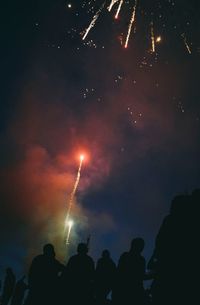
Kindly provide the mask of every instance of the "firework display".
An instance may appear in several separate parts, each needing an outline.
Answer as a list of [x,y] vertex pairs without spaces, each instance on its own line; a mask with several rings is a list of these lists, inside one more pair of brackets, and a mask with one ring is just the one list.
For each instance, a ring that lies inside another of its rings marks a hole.
[[78,170],[76,178],[73,189],[71,193],[69,202],[68,207],[67,214],[65,222],[65,233],[67,230],[66,243],[67,244],[69,244],[70,235],[72,226],[73,224],[73,220],[69,217],[71,217],[71,212],[74,201],[75,194],[79,184],[81,173],[82,164],[84,159],[84,155],[80,155],[80,161]]

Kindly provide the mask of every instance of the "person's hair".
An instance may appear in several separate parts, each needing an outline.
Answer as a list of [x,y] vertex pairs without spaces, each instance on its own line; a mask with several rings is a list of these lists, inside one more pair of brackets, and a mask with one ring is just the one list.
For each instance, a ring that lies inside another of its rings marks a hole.
[[143,238],[137,237],[139,238],[134,238],[131,243],[131,250],[135,252],[140,253],[143,251],[145,243]]
[[45,244],[43,247],[43,253],[46,255],[51,256],[55,256],[55,252],[54,247],[52,244],[48,243],[49,244]]
[[110,253],[109,250],[105,249],[104,251],[103,249],[102,256],[104,258],[109,258],[110,257]]
[[85,243],[79,243],[77,248],[77,252],[80,254],[87,254],[88,250],[87,244]]

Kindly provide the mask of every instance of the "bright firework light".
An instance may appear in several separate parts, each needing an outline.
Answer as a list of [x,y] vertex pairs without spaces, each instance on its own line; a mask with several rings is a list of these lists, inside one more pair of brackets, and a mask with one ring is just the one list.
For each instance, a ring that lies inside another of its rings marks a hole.
[[154,53],[155,53],[155,38],[154,34],[153,21],[150,23],[151,31],[151,52]]
[[138,0],[135,0],[135,4],[133,8],[133,11],[130,21],[127,34],[125,43],[124,47],[127,48],[128,46],[128,44],[132,28],[133,24],[135,20],[136,11],[137,7]]
[[109,13],[112,9],[115,3],[119,2],[119,0],[111,0],[111,2],[109,6],[108,7],[108,8]]
[[[119,15],[122,8],[128,5],[130,5],[130,1],[122,0],[108,0],[103,3],[103,4],[98,11],[97,11],[88,27],[84,32],[82,39],[83,41],[86,38],[89,32],[96,24],[96,22],[106,4],[106,8],[110,13],[116,6],[116,12],[114,18],[117,19]],[[134,5],[132,14],[129,22],[127,34],[126,36],[125,43],[123,43],[120,39],[120,44],[125,46],[123,47],[125,48],[129,47],[128,46],[129,40],[132,30],[133,25],[135,20],[135,16],[137,15],[137,9],[139,1],[140,0],[135,0],[135,4]],[[162,41],[162,37],[160,36],[155,37],[154,34],[153,22],[150,23],[151,44],[151,53],[155,53],[156,51],[156,43],[158,43]],[[189,54],[193,53],[191,47],[188,43],[184,33],[180,36],[182,36],[184,44]],[[174,7],[174,1],[169,1],[170,5]],[[134,28],[134,34],[136,30],[136,29],[135,25]],[[161,6],[159,3],[159,8],[161,8]],[[90,0],[88,4],[92,3],[91,2]],[[107,6],[107,2],[110,2]],[[97,2],[96,0],[93,2]]]
[[98,18],[105,5],[106,2],[104,2],[98,11],[97,11],[88,27],[85,31],[85,35],[84,33],[82,40],[86,40],[85,39],[90,31],[95,25]]
[[121,0],[119,3],[117,11],[115,15],[115,19],[118,19],[119,14],[121,10],[122,5],[124,1],[125,0]]
[[85,157],[83,156],[85,155],[80,155],[80,160],[83,161]]
[[159,37],[156,37],[156,43],[162,42],[160,41],[162,40],[161,36],[157,36]]
[[69,239],[72,227],[74,224],[74,223],[72,219],[69,219],[67,223],[65,224],[68,228],[68,230],[66,240],[66,244],[69,244]]
[[71,211],[74,200],[74,198],[77,188],[79,184],[81,172],[82,164],[84,159],[84,155],[81,154],[80,157],[80,161],[78,170],[74,186],[72,191],[70,197],[68,208],[67,214],[65,222],[65,230],[66,232],[68,226],[68,231],[66,239],[66,244],[69,244],[69,240],[70,236],[71,228],[73,224],[70,219]]

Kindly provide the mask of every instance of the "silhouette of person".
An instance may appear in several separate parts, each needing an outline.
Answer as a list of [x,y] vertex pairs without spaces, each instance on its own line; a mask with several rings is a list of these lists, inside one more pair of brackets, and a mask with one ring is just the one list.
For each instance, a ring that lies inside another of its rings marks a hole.
[[189,238],[186,244],[185,237],[188,233],[190,229],[187,225],[189,219],[188,218],[189,206],[191,201],[189,195],[179,195],[174,197],[172,201],[169,215],[165,217],[157,235],[153,254],[148,264],[148,269],[154,270],[156,275],[151,287],[153,300],[153,304],[180,304],[184,301],[183,290],[187,291],[186,282],[187,284],[187,275],[186,277],[189,262],[188,260],[191,255],[191,248],[189,245]]
[[108,250],[104,250],[101,257],[97,262],[95,273],[95,293],[96,299],[98,304],[102,305],[106,303],[106,300],[108,295],[112,289],[113,287],[114,281],[116,274],[116,266],[110,256],[110,252]]
[[28,285],[24,282],[25,278],[25,276],[22,277],[22,278],[18,280],[15,286],[15,287],[12,299],[11,300],[11,305],[22,305],[23,303],[25,292],[28,288]]
[[7,268],[6,271],[6,273],[3,285],[2,297],[1,304],[3,305],[7,305],[9,302],[12,296],[14,290],[16,279],[15,274],[14,274],[12,269],[11,268]]
[[27,305],[50,304],[56,304],[56,300],[58,287],[57,288],[58,283],[58,279],[60,274],[64,269],[64,265],[59,262],[55,257],[55,252],[53,244],[46,244],[43,248],[43,254],[37,255],[33,260],[30,267],[28,278],[29,292],[26,303]]
[[141,253],[144,248],[144,240],[141,238],[134,238],[131,243],[130,251],[122,254],[119,260],[117,270],[117,279],[114,291],[113,292],[113,298],[114,304],[119,304],[130,305],[128,304],[143,305],[144,303],[144,292],[143,281],[145,274],[145,260]]
[[199,217],[200,195],[200,189],[194,189],[191,194],[191,199],[189,203],[189,207],[187,210],[187,216],[185,226],[184,237],[187,236],[187,242],[185,246],[186,249],[184,265],[181,267],[184,271],[185,275],[185,283],[184,281],[186,293],[184,293],[184,301],[187,298],[188,303],[200,303],[199,286],[199,281],[197,280],[195,275],[198,274],[198,270],[200,270],[199,263],[200,252],[198,244],[199,240],[200,224]]
[[84,304],[90,305],[93,301],[93,296],[94,274],[95,270],[94,263],[93,259],[88,255],[88,249],[87,244],[83,243],[79,243],[77,249],[77,254],[72,256],[67,263],[65,272],[63,278],[64,283],[68,289],[68,294],[66,295],[66,299],[70,305],[75,304],[77,305]]

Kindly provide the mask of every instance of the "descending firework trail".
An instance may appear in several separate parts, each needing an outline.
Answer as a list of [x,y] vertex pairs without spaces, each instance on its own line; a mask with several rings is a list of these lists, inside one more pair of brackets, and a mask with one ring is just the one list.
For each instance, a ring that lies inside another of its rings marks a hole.
[[75,194],[80,180],[80,177],[82,165],[84,158],[84,157],[82,154],[80,157],[80,162],[78,170],[76,179],[72,192],[70,196],[70,199],[67,214],[65,222],[65,232],[67,228],[68,225],[68,231],[66,240],[66,244],[70,243],[69,242],[69,240],[72,224],[73,224],[71,220],[70,219],[70,215],[74,199]]
[[108,7],[108,11],[110,12],[111,11],[114,4],[120,1],[118,0],[111,0],[111,2],[109,6]]
[[[104,8],[110,13],[115,9],[114,18],[117,19],[122,9],[129,11],[130,9],[130,4],[133,0],[100,0],[105,2],[103,4],[94,16],[88,27],[83,31],[81,35],[83,40],[86,38],[90,30],[95,26],[96,26],[96,22],[98,18],[102,12]],[[136,16],[140,18],[138,15],[137,10],[140,10],[143,16],[149,15],[148,8],[149,7],[144,4],[149,1],[141,1],[141,7],[138,6],[139,0],[134,0],[131,15],[130,20],[128,20],[128,27],[127,32],[125,35],[125,40],[122,41],[122,35],[119,36],[120,44],[127,48],[132,31],[136,32]],[[152,1],[152,3],[155,2],[155,8],[151,6],[152,7],[150,11],[151,16],[159,12],[159,18],[164,18],[164,13],[171,14],[172,9],[174,10],[175,5],[174,1],[169,0],[167,1]],[[155,27],[154,27],[153,20],[150,24],[150,51],[152,54],[157,52],[157,45],[161,40],[161,36],[155,37],[154,32]],[[189,54],[192,54],[192,47],[190,43],[189,45],[186,37],[184,32],[181,36],[183,40],[184,46]],[[89,11],[94,11],[94,3],[97,3],[101,1],[92,0],[88,1],[85,0],[83,7],[87,5],[92,5]],[[159,11],[164,8],[165,10],[165,6],[163,2],[168,2],[170,7],[170,11],[168,8],[162,13]],[[165,17],[163,21],[163,26],[165,26],[165,21]]]
[[152,21],[150,25],[151,27],[151,52],[154,53],[155,51],[155,38],[154,34],[153,21]]
[[183,40],[186,48],[189,54],[193,54],[192,53],[191,49],[187,41],[185,34],[184,33],[181,35],[183,38]]
[[115,19],[117,19],[119,15],[122,5],[124,1],[125,0],[121,0],[118,7],[115,17]]
[[135,4],[134,6],[132,15],[130,21],[128,29],[128,33],[127,34],[125,43],[124,47],[127,48],[131,32],[133,24],[135,20],[136,11],[137,7],[138,0],[135,0]]
[[84,35],[82,39],[82,40],[86,40],[84,39],[86,38],[88,34],[91,29],[92,28],[94,27],[97,20],[100,14],[104,7],[106,2],[104,2],[100,8],[96,13],[93,18],[90,24],[86,30]]
[[69,220],[67,226],[68,224],[68,228],[66,240],[66,244],[69,244],[69,240],[72,226],[73,226],[73,221],[71,220]]

